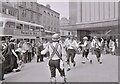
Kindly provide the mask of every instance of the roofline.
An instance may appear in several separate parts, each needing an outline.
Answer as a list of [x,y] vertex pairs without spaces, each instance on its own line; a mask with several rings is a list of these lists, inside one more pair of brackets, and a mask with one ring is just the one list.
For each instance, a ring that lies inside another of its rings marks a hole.
[[38,3],[39,5],[44,7],[45,8],[46,8],[59,15],[61,14],[53,10],[52,9],[47,7],[43,5]]
[[40,25],[33,23],[28,22],[15,19],[7,18],[3,18],[2,16],[2,20],[7,21],[18,22],[26,24],[29,24],[35,26],[43,27],[44,28],[42,25]]

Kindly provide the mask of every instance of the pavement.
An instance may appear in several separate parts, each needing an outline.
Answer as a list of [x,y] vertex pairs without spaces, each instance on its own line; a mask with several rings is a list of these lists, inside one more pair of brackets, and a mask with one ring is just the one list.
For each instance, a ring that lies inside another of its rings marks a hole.
[[[114,56],[109,54],[107,55],[102,55],[102,62],[104,63],[100,64],[98,63],[96,59],[95,55],[93,55],[89,54],[89,58],[93,60],[93,64],[91,64],[88,62],[85,63],[87,64],[83,64],[82,65],[81,60],[82,62],[81,55],[76,55],[75,62],[76,60],[76,67],[71,67],[71,70],[70,71],[66,71],[67,82],[118,82],[118,56]],[[24,65],[24,66],[20,72],[13,72],[5,75],[5,80],[2,82],[50,82],[50,73],[48,65],[48,61],[46,57],[44,60],[44,62],[38,63],[36,61],[36,56],[32,61],[31,63],[28,63]],[[60,82],[60,77],[58,72],[57,75],[57,82]],[[67,65],[66,64],[65,70],[67,69]]]

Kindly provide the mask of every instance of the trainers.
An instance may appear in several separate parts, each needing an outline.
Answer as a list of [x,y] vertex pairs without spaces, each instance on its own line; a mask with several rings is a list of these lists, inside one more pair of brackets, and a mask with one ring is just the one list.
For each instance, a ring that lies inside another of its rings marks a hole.
[[74,61],[73,66],[74,68],[76,64],[76,63]]
[[49,79],[51,80],[51,84],[56,84],[56,78],[52,77],[54,78]]

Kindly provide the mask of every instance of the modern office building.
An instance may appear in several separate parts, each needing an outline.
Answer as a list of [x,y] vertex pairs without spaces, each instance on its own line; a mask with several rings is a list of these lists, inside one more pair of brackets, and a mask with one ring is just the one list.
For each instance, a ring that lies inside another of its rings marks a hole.
[[90,2],[84,2],[84,0],[78,0],[75,2],[71,2],[73,1],[69,0],[69,17],[70,25],[68,26],[62,26],[61,28],[66,30],[70,30],[73,31],[71,30],[77,31],[77,38],[80,40],[82,40],[83,37],[87,35],[87,36],[91,36],[95,35],[100,36],[113,36],[111,37],[116,38],[118,35],[118,2],[91,2],[91,0],[88,1]]

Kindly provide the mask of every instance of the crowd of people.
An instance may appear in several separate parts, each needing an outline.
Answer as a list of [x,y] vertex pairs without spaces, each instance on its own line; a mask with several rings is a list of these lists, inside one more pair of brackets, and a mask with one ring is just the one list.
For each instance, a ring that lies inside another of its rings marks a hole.
[[10,41],[6,41],[3,39],[0,43],[0,64],[1,62],[0,67],[2,67],[2,71],[1,75],[0,80],[4,80],[4,74],[10,72],[14,71],[15,72],[21,71],[21,67],[22,68],[24,63],[26,63],[31,62],[34,57],[36,56],[37,58],[36,62],[38,63],[40,62],[44,62],[44,57],[47,57],[49,60],[49,64],[51,75],[51,81],[52,83],[56,82],[56,70],[57,68],[60,73],[61,79],[63,83],[66,82],[66,78],[65,76],[66,74],[64,68],[65,62],[68,66],[67,67],[67,71],[71,71],[71,67],[75,67],[76,65],[75,57],[77,53],[82,54],[82,59],[81,63],[84,64],[88,61],[92,64],[92,59],[88,58],[89,53],[95,54],[97,59],[98,63],[102,64],[101,55],[104,54],[110,54],[114,55],[117,53],[118,43],[118,39],[105,39],[101,37],[94,36],[90,38],[86,36],[80,41],[79,41],[73,36],[69,36],[66,38],[65,39],[60,37],[59,34],[55,34],[52,36],[52,40],[48,41],[47,40],[43,38],[42,41],[38,41],[37,44],[29,42],[30,41],[25,40],[18,42],[16,42],[16,39],[12,38],[11,37]]

